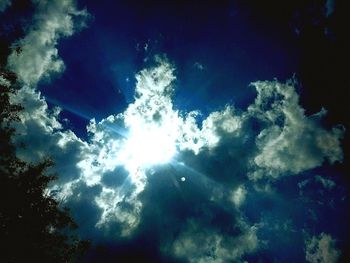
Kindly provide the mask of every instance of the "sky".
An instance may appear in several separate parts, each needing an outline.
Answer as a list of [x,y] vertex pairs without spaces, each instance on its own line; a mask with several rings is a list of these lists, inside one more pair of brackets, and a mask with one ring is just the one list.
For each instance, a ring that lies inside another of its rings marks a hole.
[[349,118],[347,104],[349,83],[346,64],[349,60],[346,5],[341,0],[289,1],[266,0],[228,1],[106,1],[42,0],[22,1],[0,0],[0,25],[1,65],[16,73],[20,84],[17,94],[11,100],[24,106],[19,122],[13,124],[16,131],[13,141],[18,145],[16,155],[28,162],[38,162],[49,155],[56,165],[51,170],[59,175],[48,191],[69,209],[79,227],[77,231],[82,238],[91,240],[92,246],[82,262],[175,262],[180,263],[285,262],[335,263],[349,261],[349,168]]

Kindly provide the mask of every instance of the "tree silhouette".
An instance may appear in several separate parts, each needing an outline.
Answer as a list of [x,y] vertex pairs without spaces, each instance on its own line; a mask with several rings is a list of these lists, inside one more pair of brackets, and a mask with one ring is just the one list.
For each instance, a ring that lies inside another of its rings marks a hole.
[[36,164],[27,163],[17,158],[15,153],[16,149],[11,140],[16,131],[11,127],[11,123],[19,120],[19,114],[22,109],[21,105],[12,105],[9,100],[11,95],[16,93],[16,75],[10,72],[0,71],[0,194],[0,262],[73,262],[78,261],[88,247],[88,242],[81,240],[71,233],[77,227],[66,208],[61,208],[57,200],[48,194],[47,189],[49,183],[55,179],[55,175],[47,173],[48,168],[53,165],[49,159]]

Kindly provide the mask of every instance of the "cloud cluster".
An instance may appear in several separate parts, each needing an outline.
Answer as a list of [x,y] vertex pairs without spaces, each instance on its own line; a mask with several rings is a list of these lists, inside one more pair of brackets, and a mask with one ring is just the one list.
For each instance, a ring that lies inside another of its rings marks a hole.
[[11,85],[10,81],[9,81],[6,79],[1,75],[0,76],[0,85],[7,87],[9,87]]
[[29,28],[25,37],[17,41],[14,45],[15,49],[10,55],[8,59],[8,66],[12,71],[16,72],[19,79],[24,83],[28,85],[36,85],[39,80],[45,77],[48,78],[53,74],[61,73],[64,69],[64,62],[59,58],[57,46],[59,38],[71,36],[77,30],[84,26],[84,22],[88,15],[87,10],[77,10],[74,0],[63,0],[44,1],[32,0],[36,8],[36,12],[33,19],[33,23]]
[[175,241],[173,245],[173,250],[176,257],[187,259],[191,263],[197,262],[204,263],[208,263],[213,262],[217,263],[232,262],[244,262],[240,260],[244,254],[250,253],[257,249],[258,245],[258,241],[256,233],[257,228],[253,226],[252,227],[242,226],[238,227],[242,233],[237,233],[234,235],[229,235],[221,233],[216,230],[211,229],[206,226],[202,226],[195,222],[189,221],[186,226],[186,230],[181,233]]
[[64,130],[58,116],[60,112],[60,108],[49,109],[47,104],[41,93],[27,86],[25,86],[18,90],[16,95],[11,98],[12,103],[17,104],[21,104],[25,109],[19,114],[20,122],[13,123],[16,130],[16,135],[13,139],[17,146],[17,155],[26,161],[36,163],[50,156],[55,162],[55,172],[60,173],[59,182],[69,182],[79,177],[81,173],[77,166],[77,162],[84,158],[82,154],[87,147],[87,143],[78,138],[71,130]]
[[[220,133],[228,133],[232,134],[239,128],[240,122],[233,114],[233,110],[229,107],[221,112],[214,112],[205,120],[200,128],[196,121],[196,112],[181,114],[174,107],[172,101],[173,89],[172,82],[175,78],[173,66],[164,58],[156,56],[156,66],[141,71],[136,76],[137,82],[135,90],[135,101],[129,105],[125,111],[117,115],[112,115],[98,123],[93,119],[88,127],[90,141],[88,151],[86,151],[84,160],[78,163],[81,170],[81,181],[88,186],[101,185],[102,189],[95,199],[95,203],[102,212],[101,218],[96,225],[102,228],[115,220],[122,225],[122,236],[128,235],[138,226],[142,205],[138,195],[145,189],[147,182],[147,173],[152,173],[152,168],[171,162],[177,165],[177,159],[181,159],[181,152],[190,151],[194,156],[204,149],[212,149],[219,141]],[[121,184],[106,183],[106,177],[111,177],[114,181],[122,180]]]
[[311,263],[336,263],[340,255],[340,251],[336,249],[335,242],[336,242],[330,235],[323,233],[319,234],[321,235],[311,237],[311,238],[307,239],[305,243],[306,245],[306,260]]
[[59,39],[71,35],[82,27],[87,16],[86,10],[78,10],[75,1],[71,0],[64,1],[32,1],[36,8],[32,25],[28,27],[26,36],[15,43],[18,48],[11,53],[8,59],[8,66],[17,76],[22,85],[15,96],[11,97],[11,101],[16,104],[21,104],[24,109],[20,113],[20,122],[14,123],[16,130],[16,135],[13,140],[20,147],[17,147],[17,153],[19,157],[30,162],[37,162],[49,157],[53,159],[56,164],[54,172],[60,173],[59,183],[63,183],[70,182],[80,177],[81,171],[76,165],[84,156],[83,154],[87,146],[87,143],[78,138],[71,130],[64,130],[59,118],[60,108],[49,109],[47,102],[40,92],[36,90],[36,86],[39,80],[49,76],[54,72],[62,71],[64,65],[62,61],[58,56],[58,52],[56,47]]
[[[255,101],[245,110],[239,110],[230,105],[213,112],[199,120],[200,111],[180,112],[173,103],[175,68],[165,57],[157,56],[153,66],[142,70],[137,74],[134,101],[121,113],[110,116],[98,122],[92,118],[87,128],[89,138],[85,141],[75,135],[72,131],[63,129],[59,116],[60,108],[49,109],[44,97],[34,88],[39,81],[63,70],[65,65],[58,55],[57,44],[59,38],[70,36],[83,25],[82,21],[88,16],[86,11],[77,9],[73,0],[58,1],[34,1],[37,11],[25,37],[14,44],[20,48],[11,54],[7,65],[17,74],[23,85],[12,101],[23,105],[25,110],[20,115],[21,121],[15,124],[17,133],[14,140],[18,146],[17,154],[26,161],[36,162],[50,156],[56,163],[55,170],[59,175],[58,181],[51,187],[51,192],[64,201],[72,210],[87,238],[131,238],[139,228],[146,214],[145,207],[160,207],[163,200],[156,200],[147,190],[156,188],[164,199],[173,205],[181,198],[186,201],[183,206],[187,209],[180,215],[168,208],[164,201],[159,214],[167,212],[179,221],[186,222],[184,226],[178,223],[173,226],[166,250],[175,257],[192,262],[240,262],[244,256],[257,250],[259,246],[257,227],[244,217],[240,209],[249,197],[249,184],[254,184],[263,179],[276,180],[284,176],[298,174],[322,165],[326,160],[330,163],[342,160],[341,140],[345,130],[340,126],[329,130],[323,127],[321,120],[325,110],[307,117],[300,104],[293,82],[263,81],[253,83],[257,93]],[[331,238],[327,234],[307,240],[306,258],[311,262],[338,257]],[[333,188],[332,182],[320,177],[318,181],[327,188]],[[171,184],[157,189],[165,176]]]
[[306,116],[303,109],[299,104],[299,99],[292,82],[284,84],[276,81],[270,82],[266,81],[253,83],[258,93],[255,103],[248,107],[248,112],[262,122],[264,127],[256,138],[256,144],[258,148],[258,152],[253,160],[253,170],[248,176],[254,180],[265,177],[277,178],[282,175],[289,174],[297,174],[302,172],[322,165],[326,159],[332,164],[336,161],[342,161],[343,156],[340,142],[343,136],[344,130],[342,126],[332,128],[330,131],[322,127],[321,119],[327,112],[323,109],[318,113],[310,116]]
[[[90,135],[89,152],[83,161],[78,164],[82,171],[81,180],[88,186],[100,185],[102,190],[96,194],[95,203],[102,212],[101,217],[96,226],[103,228],[114,222],[118,222],[123,236],[130,235],[139,225],[143,209],[143,202],[140,195],[148,185],[148,178],[157,167],[157,160],[153,163],[153,158],[157,157],[159,145],[163,151],[161,157],[172,151],[175,157],[168,161],[175,167],[182,166],[186,170],[179,173],[191,179],[191,171],[209,178],[202,182],[211,182],[211,191],[207,191],[208,199],[218,202],[229,200],[238,210],[246,198],[247,191],[242,183],[247,179],[246,175],[254,181],[265,177],[275,179],[283,175],[296,174],[320,166],[325,158],[332,162],[342,159],[340,143],[343,131],[341,127],[336,127],[329,131],[322,127],[320,120],[324,112],[307,117],[298,102],[298,97],[293,86],[289,83],[285,84],[276,82],[255,83],[258,94],[255,101],[246,112],[239,112],[230,106],[210,114],[199,125],[196,119],[197,112],[184,113],[180,114],[174,107],[172,100],[173,89],[171,83],[175,78],[172,65],[165,59],[157,58],[155,66],[141,71],[137,76],[135,101],[122,113],[110,116],[97,124],[93,119],[88,128]],[[242,247],[229,250],[229,246],[237,243],[236,239],[244,239],[255,240],[249,227],[241,228],[242,234],[237,236],[224,235],[216,230],[196,234],[193,227],[188,227],[176,240],[173,247],[175,256],[193,261],[217,259],[217,263],[232,259],[237,260],[244,254],[254,250],[255,245],[241,241]],[[212,251],[213,255],[207,257],[209,246],[200,250],[197,244],[215,243],[216,250]],[[184,247],[195,247],[199,255],[191,255]],[[252,130],[253,122],[259,122],[260,129]],[[163,132],[152,136],[152,130]],[[163,176],[170,176],[166,168]],[[130,144],[136,138],[138,144]],[[209,228],[211,224],[205,224],[204,228]],[[143,154],[153,155],[151,159]],[[230,182],[224,187],[223,182]],[[108,183],[107,177],[112,178]],[[195,226],[198,222],[190,224]],[[228,258],[223,258],[224,253]]]
[[[318,121],[319,116],[305,117],[301,108],[297,102],[297,96],[292,86],[275,82],[256,83],[258,96],[247,112],[237,113],[230,105],[220,111],[212,113],[198,126],[195,112],[180,114],[172,104],[173,89],[171,84],[174,79],[173,68],[167,60],[158,58],[157,63],[154,67],[141,71],[136,77],[137,81],[135,101],[122,113],[111,116],[97,123],[92,119],[88,127],[89,141],[85,142],[78,138],[70,131],[63,131],[58,118],[59,110],[50,112],[45,101],[40,94],[27,86],[22,88],[14,100],[23,104],[26,110],[21,117],[21,122],[17,127],[18,134],[17,141],[31,146],[31,153],[21,148],[18,153],[24,159],[34,161],[40,160],[49,152],[57,164],[57,169],[61,176],[58,184],[53,188],[69,203],[78,207],[80,202],[86,202],[82,209],[94,209],[99,217],[88,226],[109,232],[112,224],[117,224],[120,236],[130,236],[140,223],[143,209],[141,194],[147,186],[148,176],[157,167],[157,161],[162,162],[164,152],[155,163],[147,156],[164,149],[173,153],[169,161],[196,170],[220,183],[220,176],[225,176],[230,180],[236,182],[226,191],[228,193],[215,198],[218,200],[228,199],[238,209],[247,195],[245,187],[241,184],[247,174],[242,173],[239,181],[233,174],[248,170],[250,178],[256,180],[263,176],[275,178],[285,174],[295,174],[322,164],[324,158],[334,161],[342,159],[339,143],[342,132],[340,128],[335,128],[330,132],[321,127]],[[242,234],[235,236],[226,236],[216,230],[196,234],[195,228],[189,227],[176,240],[173,247],[174,255],[181,258],[186,257],[190,261],[215,259],[219,262],[236,259],[257,247],[257,237],[250,227],[241,227]],[[260,120],[262,129],[254,133],[248,128],[253,120]],[[203,243],[208,244],[201,250],[197,247],[198,255],[191,255],[185,247],[195,247]],[[148,137],[137,137],[137,144],[129,144],[138,135],[148,134],[150,132]],[[242,150],[247,143],[256,143],[256,147],[246,147],[244,155]],[[153,130],[165,132],[160,134],[152,135]],[[89,199],[81,198],[82,190]],[[237,160],[244,161],[239,165],[234,165]],[[300,161],[301,154],[306,162]],[[216,172],[222,169],[221,175]],[[208,256],[209,249],[212,254]]]
[[[17,127],[16,142],[31,145],[31,154],[24,148],[18,152],[23,159],[35,161],[39,160],[49,152],[57,164],[57,169],[61,177],[52,190],[78,212],[88,210],[94,211],[95,217],[88,221],[83,228],[97,229],[104,235],[117,234],[122,237],[131,236],[140,225],[144,211],[144,201],[142,194],[149,185],[149,177],[161,170],[162,176],[171,176],[171,168],[177,174],[188,178],[183,184],[195,179],[193,174],[204,178],[196,179],[198,184],[205,184],[206,199],[221,205],[228,202],[237,214],[231,214],[232,222],[242,220],[236,226],[238,232],[230,234],[217,228],[212,228],[212,222],[189,220],[188,227],[182,230],[171,246],[174,257],[185,258],[191,262],[224,262],[228,260],[240,261],[242,256],[255,250],[259,246],[255,228],[243,221],[238,211],[245,200],[248,190],[243,184],[251,179],[255,181],[264,177],[276,179],[282,175],[296,174],[321,165],[324,159],[334,162],[341,159],[340,139],[343,131],[337,127],[330,131],[323,128],[319,120],[322,114],[306,117],[299,103],[293,85],[274,82],[255,83],[258,94],[255,101],[246,112],[240,112],[229,106],[210,114],[199,124],[196,118],[199,112],[181,113],[175,109],[172,102],[174,73],[174,68],[166,59],[158,57],[155,66],[143,70],[135,76],[137,80],[135,101],[129,105],[125,111],[97,122],[92,119],[88,127],[89,140],[85,142],[75,136],[73,132],[62,130],[57,110],[50,111],[40,94],[27,86],[22,87],[14,101],[23,103],[26,110],[21,117],[21,122]],[[258,128],[252,129],[254,121],[259,123]],[[198,252],[191,253],[192,249]]]

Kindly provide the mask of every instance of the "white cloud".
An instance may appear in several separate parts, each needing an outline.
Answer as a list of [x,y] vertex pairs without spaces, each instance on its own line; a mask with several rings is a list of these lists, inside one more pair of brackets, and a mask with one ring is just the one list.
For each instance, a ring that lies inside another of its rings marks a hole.
[[337,184],[333,181],[329,179],[324,178],[321,176],[317,175],[316,177],[315,175],[315,180],[323,185],[323,187],[324,187],[329,190],[333,189],[336,185]]
[[[60,175],[58,184],[53,189],[61,192],[61,196],[67,200],[74,199],[82,185],[92,190],[90,203],[102,212],[94,225],[102,230],[114,223],[120,224],[120,235],[128,236],[138,227],[143,207],[140,195],[147,185],[147,176],[150,168],[168,162],[176,162],[183,152],[192,152],[192,158],[197,159],[204,151],[206,166],[212,159],[215,166],[219,154],[223,154],[237,164],[221,164],[226,167],[225,172],[232,177],[237,176],[232,169],[246,169],[249,165],[247,157],[253,156],[254,148],[246,149],[245,143],[250,140],[254,142],[254,133],[247,128],[252,119],[258,119],[264,126],[256,140],[258,152],[253,160],[250,176],[255,179],[265,175],[275,178],[287,173],[298,173],[322,164],[325,157],[332,162],[341,159],[342,154],[339,143],[343,131],[339,127],[329,131],[322,128],[318,120],[322,114],[306,117],[298,103],[298,99],[293,87],[275,82],[256,83],[258,94],[254,104],[249,107],[248,112],[239,114],[232,106],[226,106],[223,110],[213,112],[198,126],[196,118],[200,112],[181,113],[175,109],[172,101],[174,74],[174,68],[165,58],[157,57],[155,66],[141,71],[136,76],[137,81],[135,99],[122,114],[112,115],[98,122],[92,119],[88,127],[89,139],[86,143],[80,139],[71,131],[63,129],[59,119],[59,109],[49,110],[46,102],[40,93],[25,85],[12,100],[22,103],[26,110],[21,114],[21,123],[17,124],[16,142],[31,146],[30,151],[24,148],[19,148],[18,155],[28,161],[37,161],[50,155],[56,163],[56,169]],[[225,196],[238,208],[244,202],[247,191],[237,178],[236,188],[226,190]],[[203,235],[199,235],[197,239],[210,240],[219,244],[215,253],[219,259],[228,248],[220,245],[222,237],[217,233]],[[105,177],[112,173],[116,180],[123,178],[120,172],[120,167],[124,167],[128,177],[120,184],[111,186],[105,183]],[[240,252],[231,252],[227,256],[237,259]],[[193,241],[184,239],[178,242],[178,246],[184,243]],[[235,238],[228,243],[236,243]]]
[[[232,107],[227,107],[222,111],[213,112],[203,121],[202,128],[198,127],[195,119],[198,112],[191,112],[187,114],[180,114],[174,107],[172,102],[173,88],[172,83],[175,78],[173,73],[174,69],[166,58],[156,57],[156,66],[142,70],[136,76],[135,101],[130,104],[124,112],[117,115],[112,115],[97,123],[93,119],[88,127],[90,137],[89,152],[78,165],[82,171],[82,179],[89,186],[100,184],[104,174],[112,171],[121,165],[129,172],[129,178],[134,188],[131,194],[127,197],[125,192],[119,189],[103,188],[102,192],[96,199],[96,203],[103,211],[101,220],[96,225],[101,226],[107,224],[112,220],[116,220],[122,223],[126,228],[124,233],[130,233],[132,228],[137,226],[138,219],[142,206],[137,196],[146,188],[148,169],[152,167],[177,160],[172,158],[184,151],[191,151],[196,154],[203,150],[213,148],[219,143],[222,134],[236,135],[241,126],[241,120],[235,115]],[[131,208],[124,214],[120,210],[120,206],[126,201]]]
[[181,115],[174,107],[172,101],[173,88],[171,83],[175,78],[172,65],[165,59],[157,57],[155,67],[143,70],[137,75],[136,94],[134,102],[128,105],[127,109],[122,114],[112,115],[98,123],[92,120],[88,128],[91,138],[92,145],[98,152],[92,153],[98,163],[103,164],[104,170],[111,170],[120,165],[124,165],[130,173],[142,169],[147,169],[149,164],[154,165],[166,162],[178,153],[185,150],[190,150],[196,154],[205,148],[213,148],[219,143],[221,134],[235,134],[240,128],[240,119],[234,115],[234,110],[230,107],[226,107],[224,111],[213,112],[203,122],[201,129],[196,122],[197,111]]
[[242,123],[241,117],[236,115],[235,114],[234,110],[231,106],[227,106],[223,111],[219,111],[213,112],[204,120],[202,125],[201,136],[205,141],[204,147],[205,146],[209,148],[214,148],[219,144],[223,134],[229,134],[234,136],[238,136]]
[[11,0],[0,0],[0,12],[4,12],[10,5],[11,7]]
[[[325,158],[332,162],[342,159],[342,153],[339,141],[343,132],[341,128],[334,128],[331,132],[323,129],[318,120],[322,114],[306,117],[298,102],[298,98],[292,86],[275,82],[267,82],[255,83],[258,93],[255,103],[249,107],[248,112],[238,115],[233,107],[227,106],[224,110],[213,112],[203,121],[201,127],[197,124],[196,117],[200,112],[179,113],[172,104],[174,68],[165,58],[157,57],[155,66],[141,71],[136,76],[135,99],[122,114],[112,115],[98,123],[93,119],[88,127],[90,138],[89,148],[83,159],[77,165],[82,171],[81,178],[87,186],[102,185],[104,190],[94,199],[102,212],[102,216],[97,226],[102,227],[113,221],[118,221],[124,226],[123,235],[129,235],[138,225],[142,206],[138,195],[146,188],[148,168],[174,161],[185,151],[192,151],[194,159],[200,152],[207,152],[210,159],[213,155],[222,153],[232,158],[238,158],[244,161],[237,169],[249,165],[242,155],[252,155],[254,149],[245,149],[246,153],[242,153],[244,144],[253,133],[249,133],[244,127],[253,119],[258,118],[264,126],[256,139],[258,152],[254,158],[249,175],[254,179],[264,176],[276,178],[284,174],[295,174],[321,165]],[[132,191],[127,193],[120,187],[112,188],[102,184],[103,175],[114,171],[118,167],[124,167],[128,172]],[[230,200],[238,207],[245,201],[246,189],[238,186],[234,191],[231,190]],[[225,143],[224,151],[215,151]],[[129,208],[121,212],[121,207],[126,204]]]
[[256,234],[257,229],[255,226],[249,227],[244,224],[240,226],[242,233],[236,236],[232,236],[206,227],[202,227],[193,221],[189,221],[185,230],[178,236],[173,245],[173,252],[176,257],[185,259],[192,263],[213,263],[236,262],[242,262],[241,257],[256,250],[258,247],[258,240]]
[[[97,124],[93,119],[88,127],[90,142],[81,141],[71,130],[64,131],[59,119],[59,109],[49,110],[46,102],[39,92],[32,88],[42,79],[61,72],[64,68],[64,62],[58,57],[57,43],[60,38],[72,35],[80,27],[75,25],[76,19],[83,19],[87,17],[87,11],[78,11],[73,0],[61,1],[33,1],[37,8],[33,21],[25,37],[14,44],[20,47],[20,53],[14,52],[8,57],[8,67],[15,72],[24,85],[13,99],[14,103],[20,103],[25,107],[21,115],[21,122],[16,125],[17,133],[15,143],[31,146],[30,151],[25,148],[18,148],[18,155],[25,160],[35,162],[49,156],[56,162],[55,169],[60,175],[58,184],[52,190],[62,191],[58,196],[68,199],[74,195],[79,183],[91,188],[96,185],[101,186],[103,190],[95,192],[94,203],[101,211],[101,218],[95,225],[102,228],[113,220],[122,224],[122,235],[128,235],[137,227],[142,206],[137,196],[145,189],[147,166],[168,161],[180,151],[189,150],[197,154],[204,149],[210,149],[219,144],[221,133],[234,134],[240,127],[240,119],[234,115],[234,109],[228,106],[222,111],[213,112],[203,123],[203,129],[199,128],[196,122],[197,112],[181,114],[174,108],[172,103],[174,68],[165,58],[157,57],[155,67],[145,69],[136,75],[135,101],[129,105],[125,112],[115,116],[110,116]],[[105,174],[112,172],[120,166],[124,166],[128,170],[131,187],[128,191],[123,186],[112,188],[105,185],[102,181]]]
[[[17,147],[17,155],[27,161],[36,162],[50,156],[56,163],[54,170],[60,175],[50,191],[57,192],[57,197],[76,205],[75,213],[84,215],[87,206],[93,207],[94,215],[79,222],[84,229],[84,222],[89,221],[89,227],[110,233],[113,238],[130,236],[139,226],[144,206],[141,195],[147,186],[150,166],[177,161],[183,152],[189,153],[206,172],[211,169],[210,180],[206,180],[205,187],[210,188],[208,198],[212,203],[240,207],[246,199],[247,190],[236,174],[244,174],[250,166],[249,178],[258,179],[263,177],[276,178],[286,174],[296,174],[321,165],[326,159],[331,163],[342,160],[340,141],[344,132],[340,126],[329,130],[324,129],[319,121],[325,111],[307,117],[298,102],[298,97],[293,86],[276,82],[256,82],[257,97],[247,112],[239,113],[232,106],[210,113],[200,125],[197,120],[200,111],[180,112],[173,105],[174,66],[164,57],[156,57],[156,65],[141,71],[136,75],[135,99],[122,114],[112,115],[99,122],[91,120],[88,127],[89,141],[84,141],[69,130],[64,130],[59,118],[59,108],[50,110],[43,96],[34,88],[39,81],[62,72],[65,67],[57,48],[60,39],[71,35],[82,27],[88,15],[86,10],[78,10],[74,0],[33,0],[36,10],[32,25],[27,28],[27,35],[13,44],[21,52],[13,51],[8,60],[8,67],[16,73],[23,86],[12,99],[14,103],[21,103],[25,110],[20,115],[20,122],[15,124],[17,133],[14,140],[17,145],[24,144],[26,148]],[[237,224],[238,233],[231,234],[201,222],[202,218],[196,218],[197,221],[190,220],[184,230],[177,235],[172,247],[174,256],[193,262],[240,262],[244,255],[254,252],[259,246],[256,227],[247,225],[241,219]],[[306,241],[306,259],[310,262],[335,262],[340,253],[334,246],[335,241],[328,235],[322,234]],[[226,174],[236,180],[234,184],[225,184],[212,179],[214,173],[217,178]],[[257,118],[263,127],[255,139],[255,133],[249,127]],[[332,181],[320,178],[319,182],[329,189],[333,187]],[[10,5],[10,1],[0,1],[0,12]],[[192,180],[190,173],[183,186],[191,185]],[[193,65],[202,71],[206,68],[198,62]],[[332,1],[327,1],[329,8],[328,12],[332,12]],[[0,76],[0,84],[7,85],[7,81]],[[246,142],[255,140],[257,148]],[[238,213],[231,216],[233,221],[239,217]],[[105,179],[112,174],[112,183]],[[113,229],[114,224],[119,225],[117,230]],[[218,174],[218,166],[223,169]],[[246,162],[251,157],[251,163]]]
[[333,164],[336,161],[342,161],[342,151],[340,141],[343,138],[344,128],[340,126],[327,130],[322,127],[320,120],[326,112],[322,110],[318,113],[310,116],[306,116],[303,109],[299,104],[299,98],[292,83],[283,84],[276,81],[271,82],[265,81],[253,83],[258,93],[255,103],[248,107],[248,113],[263,122],[264,128],[256,138],[258,152],[253,159],[253,170],[249,176],[253,179],[257,179],[267,176],[271,178],[276,178],[284,174],[297,174],[310,169],[320,166],[326,160]]
[[242,185],[241,185],[231,193],[231,200],[238,209],[241,206],[245,200],[247,192],[246,188]]
[[1,86],[10,87],[11,83],[1,75],[0,76],[0,84]]
[[[20,121],[13,124],[16,129],[16,134],[13,138],[14,142],[18,145],[17,150],[17,155],[26,161],[31,162],[39,162],[46,158],[51,157],[55,162],[55,171],[60,173],[59,182],[67,182],[80,177],[80,171],[76,164],[84,157],[83,153],[87,148],[87,144],[80,139],[70,130],[64,130],[58,119],[60,109],[49,110],[46,102],[40,93],[26,86],[18,90],[15,96],[11,97],[11,101],[15,104],[20,103],[25,109],[19,113]],[[21,147],[22,143],[25,147]]]
[[[56,48],[59,38],[70,36],[80,27],[84,25],[83,21],[88,15],[86,10],[77,10],[74,0],[54,0],[50,1],[46,0],[43,1],[33,0],[37,10],[34,16],[33,23],[30,27],[25,37],[16,42],[15,46],[20,48],[20,52],[14,50],[10,55],[8,59],[8,67],[17,74],[19,80],[28,85],[36,85],[39,80],[43,78],[48,78],[53,74],[61,73],[64,69],[64,63],[59,57],[57,48]],[[75,22],[76,19],[81,19],[80,23]]]
[[[17,134],[14,139],[17,144],[23,143],[31,148],[18,148],[18,155],[25,160],[35,162],[49,156],[56,162],[55,168],[59,175],[59,180],[52,190],[57,190],[59,196],[66,200],[79,202],[81,189],[85,189],[89,204],[100,211],[94,225],[102,231],[114,223],[120,224],[120,236],[129,236],[139,225],[143,207],[140,195],[147,185],[147,177],[150,167],[174,161],[184,152],[191,152],[194,158],[205,152],[210,160],[220,154],[239,160],[236,167],[230,166],[227,172],[231,176],[236,176],[232,170],[248,166],[247,157],[254,149],[243,149],[247,140],[255,135],[244,126],[256,117],[265,125],[256,140],[258,152],[253,161],[250,177],[258,178],[264,175],[276,177],[286,173],[297,173],[321,165],[324,159],[334,162],[343,158],[339,142],[343,132],[339,127],[329,131],[322,128],[318,121],[322,114],[306,117],[298,103],[298,98],[293,87],[275,82],[261,82],[255,83],[258,93],[255,103],[249,107],[248,112],[240,114],[231,106],[226,106],[223,110],[212,112],[203,121],[201,125],[197,124],[198,111],[180,113],[173,105],[173,82],[176,78],[173,65],[164,57],[156,57],[156,65],[141,71],[136,75],[135,99],[122,114],[112,115],[98,122],[93,119],[88,126],[89,140],[86,142],[77,137],[72,131],[63,129],[59,119],[59,109],[50,110],[44,98],[33,88],[42,79],[61,72],[65,66],[58,54],[57,45],[59,38],[70,36],[84,24],[77,25],[77,19],[85,19],[88,13],[84,10],[78,11],[73,0],[34,1],[37,11],[25,37],[14,44],[22,49],[20,53],[14,51],[8,59],[8,67],[13,70],[24,84],[12,100],[24,106],[20,122],[16,124]],[[174,252],[177,256],[186,258],[191,262],[227,262],[227,260],[239,260],[246,253],[253,251],[257,246],[256,228],[241,225],[242,234],[235,236],[227,236],[216,230],[201,232],[195,222],[174,242]],[[231,200],[238,208],[244,201],[247,191],[242,185],[234,190],[227,190],[231,194]],[[106,176],[111,173],[123,182],[110,186],[105,180]],[[272,99],[272,108],[268,105]],[[122,173],[120,167],[126,169]],[[215,151],[224,145],[223,149]]]
[[318,236],[314,236],[310,238],[305,241],[306,249],[306,260],[311,263],[335,263],[337,262],[340,255],[340,251],[336,249],[335,245],[336,241],[330,235],[323,233],[322,233]]
[[[93,119],[88,127],[90,138],[89,154],[78,165],[82,170],[82,177],[87,185],[100,184],[104,174],[115,170],[118,166],[124,166],[128,172],[131,185],[131,194],[120,188],[104,188],[100,195],[96,197],[96,203],[103,211],[101,219],[97,225],[101,227],[112,220],[116,220],[124,226],[123,235],[129,234],[138,224],[142,204],[138,199],[138,195],[144,190],[146,183],[146,175],[149,165],[157,164],[167,160],[175,154],[177,142],[181,134],[180,125],[185,123],[174,108],[171,101],[172,89],[171,83],[174,79],[173,68],[167,61],[157,58],[157,66],[143,70],[136,76],[137,81],[135,101],[128,106],[124,113],[109,117],[97,123]],[[122,210],[122,206],[128,203],[129,210]],[[194,124],[190,122],[187,127]]]
[[126,236],[130,235],[140,222],[140,216],[142,209],[142,202],[138,198],[139,193],[136,188],[129,196],[127,193],[123,192],[123,188],[109,188],[103,187],[102,192],[95,199],[97,206],[102,209],[102,214],[100,219],[96,225],[99,228],[109,227],[108,226],[110,222],[118,222],[121,227],[121,236]]
[[64,193],[70,193],[69,187],[81,176],[81,170],[77,165],[84,157],[84,153],[88,148],[88,144],[80,139],[71,130],[64,130],[59,119],[60,108],[49,109],[44,97],[34,88],[39,80],[61,70],[65,66],[58,56],[57,45],[59,38],[69,36],[82,27],[87,16],[86,10],[78,11],[74,0],[63,0],[43,1],[33,0],[36,9],[33,19],[33,23],[27,27],[27,35],[14,44],[20,48],[20,52],[14,51],[9,55],[7,67],[13,71],[23,85],[11,99],[12,103],[22,105],[24,109],[19,114],[20,122],[14,123],[16,134],[13,139],[17,146],[17,155],[24,160],[31,162],[39,162],[46,158],[52,158],[55,163],[54,171],[59,174],[57,189],[65,189]]

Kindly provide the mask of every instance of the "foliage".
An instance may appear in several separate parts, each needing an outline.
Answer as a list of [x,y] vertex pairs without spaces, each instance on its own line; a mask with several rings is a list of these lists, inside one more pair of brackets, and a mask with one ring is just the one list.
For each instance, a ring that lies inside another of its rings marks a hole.
[[15,94],[16,75],[8,72],[0,72],[2,80],[0,87],[0,243],[1,249],[0,262],[76,262],[88,247],[88,242],[80,240],[70,233],[77,227],[66,208],[61,208],[57,200],[48,194],[47,188],[49,183],[56,177],[47,173],[48,168],[52,166],[52,161],[44,160],[38,164],[27,163],[17,158],[15,152],[15,147],[11,141],[16,131],[11,126],[12,121],[19,121],[19,114],[22,109],[21,105],[12,105],[9,100],[11,95]]

